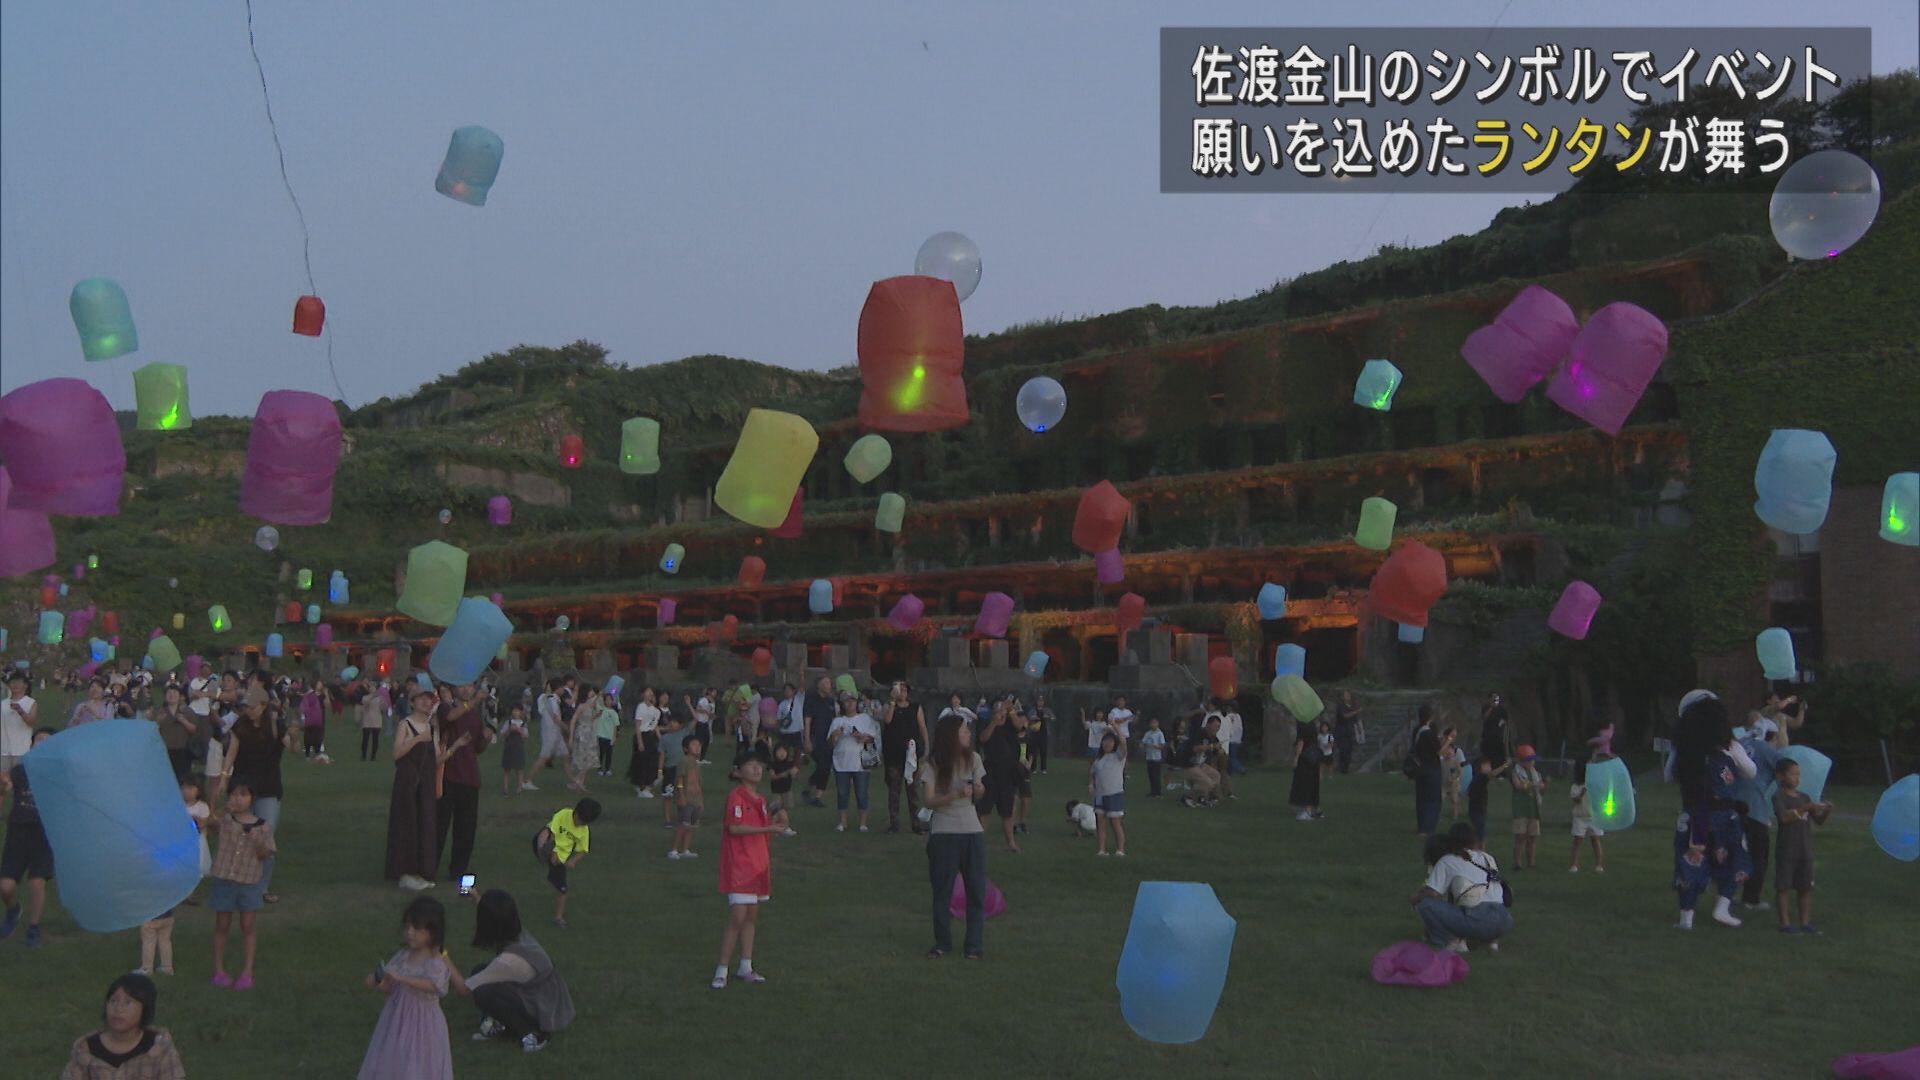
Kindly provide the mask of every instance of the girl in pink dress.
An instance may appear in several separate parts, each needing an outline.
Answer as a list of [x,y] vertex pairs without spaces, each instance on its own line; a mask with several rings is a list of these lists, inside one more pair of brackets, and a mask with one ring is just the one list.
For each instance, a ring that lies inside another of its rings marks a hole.
[[423,896],[412,901],[402,915],[404,947],[366,978],[366,985],[388,995],[358,1074],[359,1080],[452,1080],[453,1072],[447,1023],[439,1001],[448,991],[450,966],[444,954],[445,910],[438,901]]

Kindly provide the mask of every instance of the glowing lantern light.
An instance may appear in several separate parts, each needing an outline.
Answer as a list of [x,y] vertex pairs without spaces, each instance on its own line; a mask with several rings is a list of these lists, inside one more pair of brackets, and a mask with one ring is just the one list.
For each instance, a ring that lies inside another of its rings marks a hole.
[[1585,779],[1588,804],[1596,825],[1607,831],[1623,830],[1631,826],[1636,818],[1635,794],[1630,771],[1623,760],[1617,757],[1588,764]]
[[201,879],[197,831],[180,798],[179,788],[156,725],[139,719],[109,719],[63,731],[22,758],[58,870],[60,902],[84,929],[98,933],[129,929],[168,911],[192,893]]
[[1829,439],[1821,432],[1801,429],[1778,429],[1771,433],[1756,466],[1754,483],[1758,498],[1753,509],[1763,522],[1785,533],[1805,535],[1815,532],[1824,524],[1830,506],[1833,472],[1837,455]]
[[1131,506],[1129,500],[1122,496],[1110,481],[1103,481],[1084,490],[1078,505],[1071,535],[1074,545],[1089,554],[1117,549]]
[[1212,695],[1217,698],[1231,698],[1237,694],[1237,666],[1231,657],[1218,657],[1210,661],[1208,668],[1209,688]]
[[1802,744],[1794,744],[1779,751],[1779,758],[1796,761],[1800,769],[1799,790],[1816,802],[1821,801],[1833,762],[1828,756],[1809,746]]
[[925,607],[924,602],[912,594],[907,594],[898,600],[887,616],[887,622],[897,630],[904,631],[910,630],[921,620]]
[[1276,583],[1268,582],[1263,584],[1256,597],[1256,605],[1260,619],[1269,621],[1285,618],[1287,602],[1287,589]]
[[738,586],[746,588],[756,587],[763,582],[766,571],[766,565],[765,560],[757,556],[745,556],[742,561],[739,570],[737,580]]
[[232,624],[227,611],[223,605],[216,604],[209,607],[207,613],[209,624],[214,633],[223,633],[231,629]]
[[1889,787],[1878,800],[1870,827],[1873,838],[1883,851],[1901,861],[1912,862],[1920,859],[1920,773],[1908,775]]
[[180,365],[155,361],[135,370],[133,374],[138,430],[184,430],[192,427],[192,415],[190,410],[186,368]]
[[278,633],[270,633],[265,640],[264,649],[264,655],[270,658],[277,658],[282,656],[284,651],[284,640],[282,635]]
[[455,130],[435,182],[435,190],[452,199],[477,207],[485,205],[491,187],[497,178],[504,152],[503,140],[489,129],[479,126],[465,126]]
[[867,483],[879,476],[890,465],[892,458],[892,448],[887,439],[877,434],[868,434],[855,441],[844,458],[843,463],[848,472],[860,483]]
[[1140,594],[1129,592],[1121,597],[1116,606],[1115,619],[1117,628],[1123,634],[1139,628],[1144,620],[1146,601]]
[[993,638],[1005,637],[1016,602],[1007,594],[998,591],[989,593],[983,598],[974,627],[974,633]]
[[778,527],[770,531],[771,536],[786,539],[797,539],[803,535],[803,522],[804,488],[797,487],[786,516]]
[[512,523],[513,517],[512,500],[506,495],[497,495],[490,498],[488,502],[488,517],[489,523],[495,526],[506,526]]
[[454,618],[429,655],[427,666],[430,673],[441,681],[458,685],[466,685],[477,681],[490,665],[498,651],[512,635],[513,624],[498,607],[486,600],[469,597],[459,600]]
[[[55,540],[50,521],[44,513],[8,507],[13,485],[7,469],[0,465],[0,578],[8,578],[44,568],[54,561],[56,554]],[[47,594],[57,594],[58,582],[42,585],[42,607],[50,606],[53,601]]]
[[163,634],[150,639],[147,648],[147,655],[153,662],[153,670],[160,673],[170,672],[182,664],[182,657],[177,646],[170,637]]
[[657,473],[662,468],[658,451],[660,432],[659,421],[644,417],[635,417],[625,421],[622,426],[620,456],[620,468],[623,473],[635,475],[649,475]]
[[305,610],[305,621],[310,625],[314,625],[318,624],[321,617],[321,607],[317,604],[308,604]]
[[1378,551],[1385,551],[1390,549],[1397,515],[1397,506],[1385,498],[1369,497],[1363,500],[1359,523],[1355,533],[1355,543],[1360,547]]
[[1036,376],[1023,384],[1016,397],[1016,413],[1023,425],[1036,434],[1042,434],[1058,426],[1067,409],[1067,401],[1065,389],[1057,380],[1046,376]]
[[322,331],[325,315],[325,305],[318,296],[304,295],[297,299],[293,313],[292,332],[303,336],[319,336]]
[[1202,883],[1149,881],[1140,883],[1115,977],[1124,1019],[1136,1034],[1152,1043],[1189,1044],[1205,1036],[1226,982],[1237,923],[1223,908],[1211,887]]
[[1880,519],[1879,535],[1887,541],[1908,546],[1920,546],[1920,472],[1905,472],[1889,476],[1884,489]]
[[247,515],[275,524],[310,525],[322,524],[330,518],[334,482],[344,437],[334,403],[317,394],[279,389],[263,395],[251,428],[245,471],[241,480],[240,509]]
[[1589,632],[1592,620],[1601,603],[1601,595],[1588,583],[1576,580],[1568,584],[1549,615],[1548,624],[1550,629],[1574,640],[1584,640]]
[[1567,411],[1611,435],[1617,435],[1664,360],[1668,347],[1668,331],[1662,320],[1636,305],[1619,301],[1601,308],[1590,317],[1571,345],[1564,364],[1548,382],[1547,397]]
[[337,605],[343,605],[350,602],[350,580],[336,572],[335,576],[331,577],[328,584],[328,602]]
[[89,554],[86,564],[88,569],[98,569],[100,564],[100,557],[96,554]]
[[818,436],[806,420],[794,414],[758,408],[749,411],[736,445],[714,489],[714,503],[737,519],[765,530],[781,526],[792,501],[794,491],[800,486],[818,448]]
[[685,557],[685,550],[683,546],[677,543],[669,543],[665,548],[659,563],[659,568],[664,572],[670,574],[677,573]]
[[468,555],[461,549],[437,540],[414,547],[409,551],[403,589],[396,603],[397,610],[422,622],[447,627],[456,616],[466,583]]
[[579,468],[583,460],[585,451],[583,439],[578,434],[566,434],[560,439],[559,448],[559,458],[562,465],[567,468]]
[[329,649],[333,643],[333,629],[330,624],[322,623],[316,626],[314,630],[314,645],[320,649]]
[[26,384],[0,398],[0,459],[5,461],[11,480],[8,509],[69,516],[116,516],[127,464],[116,418],[105,397],[82,379],[58,378]]
[[943,231],[928,238],[916,253],[915,274],[938,279],[953,284],[958,302],[963,302],[975,291],[981,279],[983,266],[978,248],[969,238],[957,232]]
[[671,626],[674,622],[677,614],[677,601],[672,598],[662,598],[659,602],[657,610],[657,625],[661,627]]
[[299,622],[302,616],[302,607],[297,601],[287,601],[283,607],[281,621],[290,623]]
[[1043,651],[1036,650],[1030,654],[1023,665],[1022,671],[1027,678],[1037,680],[1043,678],[1049,662],[1049,655]]
[[1434,549],[1416,541],[1407,543],[1394,551],[1376,572],[1371,582],[1367,599],[1377,613],[1401,623],[1423,628],[1427,625],[1428,611],[1446,590],[1446,561],[1444,556]]
[[826,579],[816,579],[809,585],[808,596],[809,612],[818,615],[830,614],[835,608],[832,583]]
[[[766,647],[756,647],[751,654],[751,669],[756,677],[766,677],[772,671],[772,654]],[[773,699],[762,699],[769,702]]]
[[1869,163],[1843,150],[1821,150],[1796,161],[1778,180],[1769,208],[1771,232],[1780,246],[1795,258],[1812,259],[1837,256],[1863,237],[1876,217],[1881,199],[1879,178]]
[[1370,359],[1363,366],[1362,372],[1356,382],[1353,398],[1355,404],[1380,411],[1390,411],[1395,394],[1403,378],[1401,371],[1389,361],[1382,359]]
[[1552,373],[1566,355],[1581,327],[1572,309],[1558,295],[1538,285],[1527,285],[1489,324],[1470,333],[1460,349],[1462,357],[1484,379],[1497,398],[1507,403],[1518,403],[1530,388]]
[[396,658],[396,650],[388,649],[377,650],[375,657],[375,672],[378,677],[385,678],[391,676]]
[[1322,700],[1301,675],[1289,673],[1276,676],[1269,689],[1275,701],[1286,709],[1296,722],[1305,723],[1318,719],[1324,708]]
[[1779,627],[1771,627],[1761,632],[1756,639],[1756,655],[1763,669],[1764,678],[1771,680],[1790,680],[1798,674],[1794,645],[1789,631]]
[[1397,625],[1396,635],[1398,642],[1417,645],[1424,642],[1425,628],[1402,623]]
[[1101,584],[1115,584],[1125,580],[1125,569],[1124,558],[1117,549],[1099,553],[1095,557],[1096,581]]
[[85,359],[89,361],[107,360],[139,350],[137,332],[125,291],[114,281],[107,278],[89,278],[76,283],[70,295],[70,312],[80,338]]
[[857,350],[863,389],[857,413],[861,426],[872,431],[929,432],[959,427],[968,421],[966,388],[962,376],[964,341],[959,299],[952,284],[929,276],[902,276],[874,283],[859,318]]
[[877,506],[874,525],[877,530],[892,533],[898,533],[902,530],[907,501],[900,494],[888,492],[881,495]]
[[1277,646],[1275,653],[1275,665],[1276,677],[1287,675],[1304,676],[1304,669],[1306,650],[1301,646],[1290,642]]
[[280,540],[279,532],[272,525],[264,525],[257,528],[253,543],[264,552],[270,553],[276,549]]

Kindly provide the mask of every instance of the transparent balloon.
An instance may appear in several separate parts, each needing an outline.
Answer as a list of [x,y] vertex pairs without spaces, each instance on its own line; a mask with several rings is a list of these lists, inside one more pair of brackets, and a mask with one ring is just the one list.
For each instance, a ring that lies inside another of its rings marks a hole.
[[1794,163],[1778,180],[1768,209],[1773,237],[1792,256],[1803,259],[1833,258],[1864,237],[1877,215],[1881,199],[1880,182],[1870,163],[1844,150],[1821,150]]
[[449,524],[452,519],[452,512],[448,509],[443,508],[438,513],[437,518],[440,524]]
[[946,231],[935,234],[922,244],[915,258],[915,274],[950,281],[955,288],[958,299],[963,302],[975,291],[982,277],[982,264],[979,249],[970,239],[956,232]]
[[1019,389],[1016,401],[1016,412],[1024,426],[1036,433],[1043,433],[1057,427],[1067,408],[1066,394],[1063,386],[1055,379],[1043,375],[1029,380]]
[[280,538],[276,528],[270,526],[262,526],[256,532],[254,542],[263,552],[272,552],[277,548]]

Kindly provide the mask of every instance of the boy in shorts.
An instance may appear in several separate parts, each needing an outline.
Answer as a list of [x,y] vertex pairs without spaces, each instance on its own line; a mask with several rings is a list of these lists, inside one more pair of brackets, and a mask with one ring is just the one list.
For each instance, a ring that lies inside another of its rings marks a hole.
[[[20,920],[21,908],[17,898],[18,882],[27,882],[27,928],[23,941],[29,948],[40,945],[40,921],[44,908],[46,884],[54,875],[53,856],[21,758],[5,773],[0,775],[0,789],[11,789],[12,804],[7,821],[3,851],[0,855],[0,904],[4,904],[4,916],[0,916],[0,939],[9,938]],[[29,751],[54,734],[51,728],[40,728],[33,731]]]
[[[1777,827],[1775,883],[1779,930],[1783,934],[1821,934],[1811,921],[1811,905],[1813,885],[1813,861],[1811,851],[1812,824],[1824,824],[1833,810],[1832,803],[1815,801],[1799,790],[1800,770],[1797,761],[1783,757],[1774,768],[1779,787],[1773,797]],[[1789,916],[1794,892],[1798,894],[1800,924],[1795,928]]]
[[703,807],[700,777],[701,757],[705,748],[696,728],[696,733],[687,735],[683,741],[685,753],[676,787],[675,798],[676,822],[672,848],[667,857],[674,860],[698,858],[698,853],[689,849],[693,830],[698,827]]
[[590,825],[601,815],[601,805],[594,798],[583,798],[572,808],[559,810],[534,838],[534,853],[547,867],[548,880],[556,892],[553,924],[560,929],[568,928],[565,916],[569,889],[569,872],[589,851]]

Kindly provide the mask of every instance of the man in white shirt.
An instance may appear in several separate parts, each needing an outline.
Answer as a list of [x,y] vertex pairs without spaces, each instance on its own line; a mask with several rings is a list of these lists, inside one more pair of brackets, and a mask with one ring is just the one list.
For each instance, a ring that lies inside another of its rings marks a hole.
[[33,732],[38,716],[35,700],[26,694],[30,685],[29,676],[16,668],[8,674],[4,700],[0,700],[0,776],[6,776],[31,747]]

